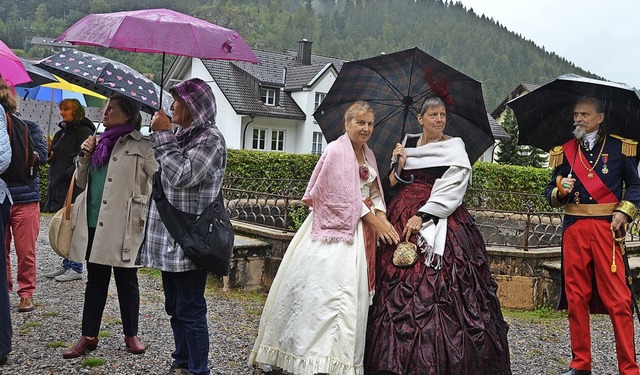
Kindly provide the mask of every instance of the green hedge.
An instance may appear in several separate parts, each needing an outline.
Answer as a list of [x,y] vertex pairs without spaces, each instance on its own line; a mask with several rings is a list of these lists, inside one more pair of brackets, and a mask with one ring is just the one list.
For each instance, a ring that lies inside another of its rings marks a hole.
[[478,189],[494,190],[525,193],[536,194],[542,194],[550,180],[551,172],[548,168],[538,168],[522,166],[507,165],[485,162],[478,162],[473,165],[473,174],[471,188]]
[[236,177],[264,178],[275,179],[309,179],[316,164],[319,159],[319,155],[307,154],[291,154],[275,152],[269,152],[231,149],[228,152],[228,160],[226,174]]
[[[229,149],[228,153],[227,176],[254,178],[281,179],[297,179],[308,180],[320,156],[309,154],[295,154]],[[550,170],[546,168],[538,168],[507,165],[485,162],[478,162],[473,165],[473,176],[469,191],[465,200],[469,202],[475,201],[473,194],[477,194],[476,190],[490,190],[537,194],[542,194],[550,179]],[[46,199],[48,164],[40,165],[41,195],[43,203]],[[501,203],[497,200],[490,203],[492,205],[497,205]]]

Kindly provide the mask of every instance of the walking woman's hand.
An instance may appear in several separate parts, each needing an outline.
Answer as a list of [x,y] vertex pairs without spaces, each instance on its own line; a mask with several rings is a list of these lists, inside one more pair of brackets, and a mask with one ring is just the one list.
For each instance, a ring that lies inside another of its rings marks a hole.
[[378,233],[378,237],[386,244],[398,244],[400,241],[400,236],[392,224],[388,221],[384,212],[378,211],[376,216],[380,225],[376,229]]

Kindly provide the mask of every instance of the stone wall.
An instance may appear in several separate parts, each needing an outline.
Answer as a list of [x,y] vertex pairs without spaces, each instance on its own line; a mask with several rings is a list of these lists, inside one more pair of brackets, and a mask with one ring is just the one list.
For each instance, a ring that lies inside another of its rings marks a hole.
[[[502,308],[530,310],[540,306],[556,306],[560,288],[560,271],[561,253],[559,247],[529,250],[527,251],[513,247],[488,247],[487,252],[491,271],[498,284],[498,295]],[[251,239],[236,244],[228,284],[232,288],[247,288],[269,290],[283,256],[294,234],[292,233],[234,221],[234,228],[238,236]],[[637,280],[640,275],[640,242],[634,242],[627,245],[632,272],[632,277]],[[636,295],[640,295],[640,289],[635,287]]]

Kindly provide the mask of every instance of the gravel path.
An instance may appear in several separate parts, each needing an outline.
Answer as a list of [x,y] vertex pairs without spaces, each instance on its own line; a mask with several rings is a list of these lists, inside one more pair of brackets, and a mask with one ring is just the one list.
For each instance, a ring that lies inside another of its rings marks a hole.
[[[37,288],[34,297],[37,310],[27,313],[17,313],[18,298],[15,292],[11,294],[13,333],[13,350],[6,365],[0,368],[0,374],[166,374],[171,362],[170,354],[173,349],[173,341],[168,318],[164,311],[160,278],[148,272],[139,272],[141,296],[140,337],[148,347],[146,353],[139,355],[128,354],[124,345],[115,285],[112,281],[102,324],[100,342],[97,349],[81,358],[68,360],[62,358],[62,352],[79,338],[85,282],[80,280],[62,283],[44,277],[44,273],[55,266],[60,260],[48,245],[47,229],[50,216],[43,215],[41,232],[37,247]],[[253,345],[262,306],[262,299],[250,293],[225,293],[221,288],[221,282],[216,281],[207,298],[210,336],[211,340],[210,363],[212,374],[255,374],[246,364],[247,356]],[[509,336],[513,374],[549,375],[558,374],[567,369],[570,358],[570,350],[566,317],[534,321],[506,313],[510,328]],[[614,343],[610,321],[607,316],[593,316],[592,321],[592,333],[594,365],[593,374],[617,374]],[[95,367],[88,367],[82,364],[89,358],[103,359],[105,364]],[[636,345],[640,336],[639,326],[636,320]],[[15,258],[12,254],[12,264],[15,271]]]

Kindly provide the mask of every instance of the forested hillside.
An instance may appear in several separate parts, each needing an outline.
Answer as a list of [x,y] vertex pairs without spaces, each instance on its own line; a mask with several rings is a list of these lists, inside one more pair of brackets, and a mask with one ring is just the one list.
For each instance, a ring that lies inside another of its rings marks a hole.
[[[183,0],[176,1],[159,0],[0,0],[0,39],[25,56],[44,57],[50,54],[49,50],[31,45],[30,41],[33,36],[56,37],[66,28],[87,14],[149,8],[168,8],[195,16],[238,31],[252,48],[273,51],[297,48],[296,42],[304,38],[313,42],[313,53],[353,60],[417,46],[435,57],[483,83],[486,104],[489,112],[520,82],[543,84],[563,73],[569,72],[599,78],[577,67],[567,60],[547,51],[511,32],[493,20],[475,14],[472,9],[466,9],[458,2],[435,0]],[[156,55],[137,54],[105,49],[82,48],[124,62],[145,73],[158,73],[160,69],[160,57]]]

